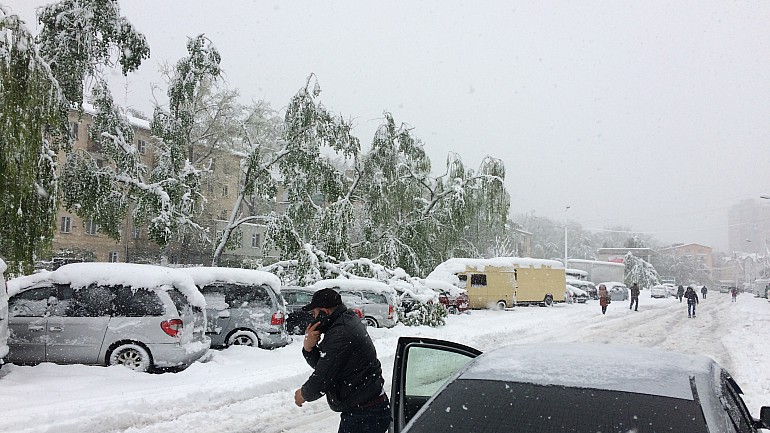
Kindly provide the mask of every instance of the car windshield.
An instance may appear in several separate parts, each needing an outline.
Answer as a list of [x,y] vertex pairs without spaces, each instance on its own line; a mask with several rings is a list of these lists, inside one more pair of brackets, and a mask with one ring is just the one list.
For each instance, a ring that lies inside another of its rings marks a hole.
[[696,401],[617,391],[487,380],[456,380],[437,396],[423,414],[414,420],[409,432],[444,432],[455,431],[536,433],[559,432],[636,432],[682,432],[695,433],[708,431],[701,408]]

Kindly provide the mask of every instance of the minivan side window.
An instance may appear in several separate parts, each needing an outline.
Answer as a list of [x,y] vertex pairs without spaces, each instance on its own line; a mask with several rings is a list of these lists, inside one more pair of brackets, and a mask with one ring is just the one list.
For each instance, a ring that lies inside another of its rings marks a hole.
[[120,285],[111,287],[115,296],[114,301],[114,316],[121,317],[162,316],[166,312],[161,300],[155,291],[142,288],[133,288]]
[[73,291],[70,302],[65,310],[65,315],[69,317],[93,317],[110,316],[112,313],[114,295],[109,287],[99,286],[95,284],[91,284],[90,286],[81,288]]
[[370,302],[380,304],[386,304],[388,303],[387,298],[383,295],[384,294],[364,291],[362,291],[364,299]]
[[226,298],[226,302],[233,308],[271,307],[272,304],[271,299],[264,286],[228,285],[227,291],[225,292]]
[[189,303],[189,300],[187,298],[182,292],[177,289],[173,289],[168,291],[170,297],[177,310],[180,315],[189,314],[196,309]]
[[10,297],[9,302],[9,317],[43,317],[47,316],[49,299],[56,299],[56,289],[50,286],[48,287],[43,287],[27,290]]

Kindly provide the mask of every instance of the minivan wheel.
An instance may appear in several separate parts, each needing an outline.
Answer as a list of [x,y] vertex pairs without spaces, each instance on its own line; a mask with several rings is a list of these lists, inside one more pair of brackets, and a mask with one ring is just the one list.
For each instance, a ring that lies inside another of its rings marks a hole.
[[498,310],[502,311],[505,310],[506,306],[506,305],[505,301],[501,301],[503,300],[499,301],[498,300],[497,306],[496,304]]
[[252,331],[244,330],[239,330],[230,335],[227,341],[227,346],[238,345],[258,347],[259,343],[258,337]]
[[115,348],[111,353],[109,357],[109,365],[122,365],[138,372],[144,372],[148,371],[152,363],[150,355],[148,351],[140,345],[131,343],[126,343]]
[[453,305],[448,308],[448,313],[454,315],[459,314],[459,311],[457,307]]
[[551,306],[553,303],[553,299],[551,295],[546,295],[544,302],[545,306]]
[[376,328],[379,327],[378,323],[375,318],[369,317],[365,317],[365,321],[367,326]]

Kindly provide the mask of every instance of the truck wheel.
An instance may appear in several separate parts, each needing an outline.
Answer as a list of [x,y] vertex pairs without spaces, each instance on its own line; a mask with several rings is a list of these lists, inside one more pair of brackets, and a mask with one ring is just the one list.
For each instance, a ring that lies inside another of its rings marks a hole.
[[501,301],[498,301],[496,306],[497,308],[497,310],[501,311],[505,310],[506,306],[506,305],[505,301],[499,300]]
[[457,307],[453,305],[451,305],[448,309],[448,313],[454,315],[460,314],[459,313],[459,311]]
[[547,306],[551,306],[553,303],[553,299],[551,295],[546,295],[546,296],[544,300],[544,305]]

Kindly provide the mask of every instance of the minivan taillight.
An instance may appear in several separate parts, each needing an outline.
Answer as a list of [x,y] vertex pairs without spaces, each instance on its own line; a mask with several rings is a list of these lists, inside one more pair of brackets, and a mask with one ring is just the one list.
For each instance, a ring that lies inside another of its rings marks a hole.
[[285,320],[284,313],[279,311],[279,312],[274,313],[271,318],[271,325],[283,325]]
[[161,327],[163,331],[171,337],[175,337],[179,336],[179,332],[183,329],[183,321],[180,319],[173,319],[169,320],[161,321]]
[[391,304],[389,304],[388,315],[388,319],[392,319],[394,314],[394,306]]

